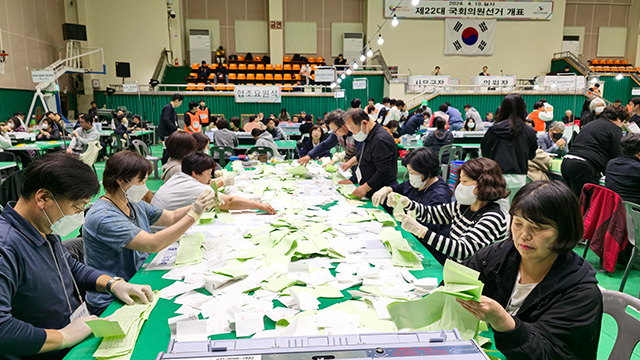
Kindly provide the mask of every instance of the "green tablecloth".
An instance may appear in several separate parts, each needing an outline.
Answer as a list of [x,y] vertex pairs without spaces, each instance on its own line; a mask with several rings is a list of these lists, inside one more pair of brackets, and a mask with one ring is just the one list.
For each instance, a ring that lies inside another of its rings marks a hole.
[[[417,144],[409,144],[405,145],[399,144],[396,146],[401,150],[410,150],[423,147],[424,146],[420,143],[415,143]],[[481,145],[480,143],[463,143],[457,144],[455,143],[451,145],[458,146],[459,146],[466,149],[468,148],[472,148],[479,149]]]
[[[278,149],[284,150],[288,150],[295,149],[298,143],[294,140],[276,140],[275,142]],[[239,149],[248,149],[253,147],[257,145],[253,144],[255,145],[248,145],[244,144],[246,145],[239,145],[234,148]]]
[[0,162],[0,170],[10,169],[11,168],[16,167],[18,166],[16,162]]
[[[65,142],[61,141],[36,141],[35,143],[23,144],[19,144],[4,150],[25,150],[23,151],[31,150],[40,151],[54,148],[61,147]],[[66,142],[68,145],[69,141]]]

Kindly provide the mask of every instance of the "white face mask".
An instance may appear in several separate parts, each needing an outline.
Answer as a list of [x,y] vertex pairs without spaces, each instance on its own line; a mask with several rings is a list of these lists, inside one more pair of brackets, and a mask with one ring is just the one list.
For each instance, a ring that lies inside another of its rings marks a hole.
[[467,127],[471,129],[475,128],[475,123],[468,123]]
[[11,129],[15,128],[14,127],[14,124],[12,123],[8,123],[7,126]]
[[465,185],[459,184],[455,190],[455,197],[457,202],[463,205],[470,205],[474,203],[477,199],[476,195],[472,193],[476,187],[475,185]]
[[48,124],[43,124],[42,127],[43,130],[47,130],[49,128]]
[[594,109],[596,114],[600,114],[604,111],[605,107],[603,106],[599,106]]
[[409,179],[411,186],[412,186],[417,189],[420,189],[424,187],[426,183],[427,182],[422,180],[422,176],[420,175],[409,174]]
[[125,195],[129,202],[133,202],[136,203],[141,201],[148,191],[148,189],[145,184],[137,185],[133,185],[128,181],[131,185],[131,186],[126,192],[125,190]]
[[51,221],[46,213],[43,208],[43,212],[48,221],[49,221],[51,230],[53,234],[63,237],[67,235],[79,227],[84,224],[84,211],[71,215],[65,215],[59,206],[55,198],[53,198],[56,205],[60,211],[64,216],[58,220],[54,223],[51,223]]
[[361,127],[361,129],[359,133],[353,134],[353,137],[356,141],[361,142],[365,141],[367,138],[368,134],[365,134],[363,131],[364,127],[364,123]]

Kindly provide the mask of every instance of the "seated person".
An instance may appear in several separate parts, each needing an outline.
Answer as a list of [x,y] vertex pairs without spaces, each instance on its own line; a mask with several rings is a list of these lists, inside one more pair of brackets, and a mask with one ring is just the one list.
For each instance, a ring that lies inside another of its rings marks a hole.
[[476,121],[472,118],[467,118],[465,122],[461,131],[468,131],[466,132],[473,131],[480,131],[477,127]]
[[[118,135],[123,139],[126,141],[127,147],[130,145],[130,138],[128,135],[128,124],[129,126],[128,119],[123,115],[121,115],[116,118],[116,127],[114,130],[114,134]],[[118,140],[116,137],[116,141]]]
[[204,81],[204,80],[208,79],[208,77],[211,72],[211,70],[206,62],[206,61],[203,60],[200,67],[198,68],[197,72],[198,80]]
[[134,115],[133,115],[131,123],[129,125],[129,130],[133,131],[140,130],[148,130],[148,122],[142,120],[140,115],[136,114]]
[[[416,218],[406,214],[400,215],[402,219],[402,228],[412,233],[429,245],[433,249],[429,249],[436,258],[448,257],[457,260],[467,259],[482,248],[487,246],[494,242],[498,242],[506,239],[508,234],[507,218],[497,201],[509,196],[501,169],[495,161],[487,158],[477,158],[466,161],[461,167],[455,190],[456,202],[439,205],[426,206],[405,196],[401,196],[399,200],[405,209],[416,213]],[[450,236],[438,235],[421,223],[451,224]],[[395,193],[391,192],[387,198],[387,205],[393,207],[396,203]]]
[[164,181],[168,181],[171,177],[174,174],[181,171],[181,160],[187,155],[197,150],[198,147],[195,139],[191,134],[181,130],[178,130],[170,135],[165,142],[166,149],[169,155],[169,160],[161,168],[162,172],[161,179]]
[[[186,156],[182,162],[182,171],[176,174],[159,188],[150,204],[166,210],[174,210],[193,203],[201,193],[211,188],[212,176],[216,164],[211,157],[200,152],[195,152]],[[222,210],[233,210],[256,209],[267,212],[272,215],[277,212],[268,204],[254,201],[237,196],[222,195],[224,204],[218,206]]]
[[[136,152],[122,151],[115,154],[106,161],[103,177],[103,185],[105,189],[105,195],[96,201],[87,213],[86,222],[82,229],[85,251],[86,264],[112,276],[116,276],[128,281],[138,270],[151,253],[158,252],[176,241],[193,225],[197,223],[205,209],[213,205],[215,201],[222,203],[223,199],[210,189],[201,193],[194,203],[172,211],[160,209],[141,200],[147,193],[146,180],[152,169],[150,162]],[[100,315],[113,299],[113,295],[89,291],[85,297],[92,313]],[[150,234],[150,226],[155,225],[168,227],[155,234]]]
[[266,125],[266,129],[272,136],[274,141],[281,140],[287,140],[287,136],[284,132],[282,128],[279,127],[279,123],[278,120],[270,119],[269,119]]
[[[373,205],[377,207],[385,202],[389,193],[394,192],[402,195],[425,206],[434,206],[451,202],[451,194],[447,184],[438,174],[440,167],[437,154],[433,150],[424,148],[420,148],[412,151],[402,160],[402,164],[406,167],[409,174],[409,181],[405,181],[401,183],[384,187],[376,192],[372,198]],[[449,225],[431,224],[426,222],[421,224],[426,226],[430,231],[443,236],[449,236]],[[447,257],[435,250],[431,245],[427,244],[425,239],[419,239],[432,254],[437,255],[436,260],[443,264]]]
[[[400,143],[401,139],[401,137],[399,133],[398,134],[399,125],[398,121],[394,120],[392,120],[387,123],[387,125],[383,126],[389,133],[391,135],[392,135],[396,144]],[[375,121],[375,118],[374,120],[371,121]]]
[[[243,130],[241,126],[240,127],[241,123],[240,118],[236,117],[231,117],[229,121],[229,129],[233,132],[242,132]],[[217,120],[216,123],[217,125]]]
[[[434,118],[434,123],[436,130],[432,132],[428,132],[422,139],[423,145],[424,146],[433,150],[438,154],[440,150],[443,146],[452,145],[453,143],[453,136],[452,132],[446,129],[446,120],[443,118],[438,116]],[[448,152],[444,154],[441,160],[443,164],[447,164],[449,159],[449,155]]]
[[[213,142],[215,146],[226,146],[232,148],[232,149],[238,146],[239,143],[237,133],[229,129],[230,125],[224,118],[220,118],[216,123],[218,130],[213,133]],[[225,152],[225,157],[229,158],[229,157],[233,156],[233,153]],[[214,159],[218,159],[218,155],[216,152],[214,155]],[[232,118],[232,123],[235,118]],[[236,118],[235,119],[240,120]]]
[[21,121],[18,117],[12,116],[14,117],[10,117],[7,121],[7,125],[10,130],[10,132],[26,132],[26,131],[25,127],[21,125]]
[[39,141],[43,141],[60,140],[60,130],[56,122],[48,118],[44,118],[42,122],[41,128],[39,133],[35,139]]
[[564,123],[560,122],[552,122],[549,129],[548,133],[539,136],[537,140],[537,144],[539,148],[543,150],[545,153],[554,154],[559,157],[563,157],[567,152],[567,139],[563,136],[565,128]]
[[228,70],[224,64],[222,63],[218,63],[216,68],[215,69],[214,81],[214,85],[217,85],[219,80],[224,82],[224,84],[228,84],[229,82]]
[[596,359],[603,312],[602,295],[597,283],[595,270],[589,263],[571,249],[582,239],[583,231],[582,218],[577,199],[566,185],[558,181],[536,181],[526,185],[518,191],[513,200],[510,211],[512,217],[509,240],[492,244],[482,249],[464,263],[480,273],[479,280],[484,283],[483,294],[480,302],[456,300],[469,312],[492,327],[497,350],[510,359]]
[[623,137],[621,141],[621,156],[610,160],[607,165],[606,170],[605,186],[620,195],[624,201],[632,202],[640,205],[640,133],[630,133]]
[[253,129],[261,129],[261,130],[265,128],[264,124],[260,121],[258,117],[254,116],[250,116],[249,118],[249,122],[246,123],[243,128],[244,132],[251,134]]
[[[309,132],[309,137],[303,139],[300,149],[300,157],[304,157],[306,155],[323,141],[325,140],[327,136],[319,125],[314,125]],[[330,157],[331,155],[330,149],[323,149],[317,156],[320,158],[326,157]]]
[[73,153],[78,154],[83,153],[86,149],[87,145],[91,142],[100,140],[100,134],[98,130],[93,126],[93,120],[92,118],[81,113],[78,117],[78,122],[80,123],[80,127],[72,131],[72,138],[70,143],[66,150],[67,153]]
[[74,156],[58,152],[36,159],[25,169],[22,186],[22,194],[15,205],[7,204],[0,216],[0,352],[5,359],[27,358],[32,359],[61,359],[69,349],[90,335],[92,330],[84,323],[97,317],[88,315],[72,316],[84,300],[78,295],[78,290],[92,291],[103,293],[108,291],[127,304],[133,304],[132,297],[147,303],[154,298],[150,286],[130,284],[76,260],[63,247],[60,237],[68,234],[83,223],[83,209],[100,190],[100,185],[92,169]]
[[251,134],[256,141],[255,146],[270,147],[273,151],[273,156],[278,155],[278,149],[272,136],[269,132],[265,130],[261,130],[256,128],[252,130]]
[[10,130],[6,125],[0,124],[0,149],[4,149],[8,148],[12,146],[11,139],[8,135],[9,130]]

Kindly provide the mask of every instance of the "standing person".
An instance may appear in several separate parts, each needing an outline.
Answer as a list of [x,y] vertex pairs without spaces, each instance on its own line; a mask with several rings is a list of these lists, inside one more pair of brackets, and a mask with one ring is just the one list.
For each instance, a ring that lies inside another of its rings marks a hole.
[[403,116],[403,112],[405,111],[406,107],[406,105],[403,100],[399,99],[395,101],[395,105],[390,109],[386,116],[382,125],[387,125],[389,121],[394,120],[400,122]]
[[386,97],[384,97],[382,101],[382,103],[377,103],[373,106],[375,106],[375,111],[374,113],[378,119],[382,118],[383,120],[386,115],[386,113],[390,108],[390,98]]
[[510,213],[512,219],[509,240],[497,242],[481,250],[463,264],[479,272],[479,279],[484,285],[480,301],[468,300],[457,300],[463,307],[477,318],[486,322],[493,330],[496,348],[508,359],[573,359],[596,360],[603,310],[603,298],[597,282],[595,269],[585,260],[572,250],[583,237],[582,219],[577,199],[562,182],[536,181],[525,185],[514,197]]
[[589,112],[581,116],[580,123],[580,130],[587,124],[594,120],[599,119],[606,106],[604,99],[596,97],[596,98],[592,99],[589,105]]
[[457,131],[463,128],[464,121],[462,118],[461,112],[456,108],[452,106],[451,105],[450,103],[446,102],[447,108],[446,113],[449,117],[449,129],[453,131]]
[[97,107],[97,103],[95,101],[91,101],[90,105],[92,106],[90,108],[86,114],[94,119],[94,121],[98,119],[98,115],[97,111],[98,111]]
[[189,109],[184,115],[185,131],[189,133],[200,132],[201,130],[200,118],[197,114],[198,103],[194,101],[190,101],[188,105]]
[[[305,156],[312,150],[322,143],[327,137],[323,130],[321,126],[317,125],[313,125],[308,133],[309,137],[305,138],[302,142],[299,153],[301,158]],[[320,152],[317,156],[318,158],[329,157],[331,156],[330,149],[326,149]]]
[[[158,252],[175,242],[192,226],[197,223],[204,211],[216,201],[223,203],[222,197],[211,190],[203,191],[193,204],[172,211],[160,209],[141,200],[148,191],[145,181],[152,170],[150,162],[140,155],[131,151],[120,151],[106,161],[102,182],[105,189],[105,195],[98,199],[87,213],[86,222],[81,230],[85,249],[85,259],[87,264],[114,276],[127,281],[137,272],[151,253]],[[113,295],[89,291],[87,295],[87,303],[93,313],[100,315],[113,300]],[[154,224],[168,228],[151,235],[150,226]]]
[[640,97],[635,97],[630,100],[628,105],[627,107],[629,111],[632,115],[630,119],[629,118],[629,122],[635,122],[639,127],[640,125]]
[[445,128],[449,129],[449,116],[446,112],[448,108],[448,104],[444,103],[439,106],[438,111],[434,112],[431,118],[431,120],[429,126],[432,127],[436,127],[435,122],[436,117],[438,117],[442,118],[445,122]]
[[312,70],[309,62],[305,62],[307,63],[303,66],[301,68],[299,73],[303,81],[305,81],[305,85],[309,85],[311,78],[311,72]]
[[352,134],[355,140],[363,143],[359,151],[356,155],[358,165],[355,174],[357,180],[358,186],[353,192],[353,196],[361,198],[366,196],[370,197],[378,190],[383,187],[396,184],[397,172],[397,163],[398,153],[396,144],[393,138],[381,125],[376,122],[371,121],[365,111],[361,109],[350,109],[346,115],[346,123],[347,127]]
[[484,125],[481,117],[479,113],[475,108],[468,104],[467,103],[464,107],[465,113],[465,128],[471,118],[473,120],[475,127],[472,129],[466,131],[483,131],[484,129]]
[[538,132],[546,131],[545,130],[545,122],[540,118],[540,114],[544,111],[544,105],[543,103],[538,101],[534,103],[533,108],[534,109],[531,113],[530,112],[526,118],[532,121],[534,125],[534,129]]
[[[178,130],[178,119],[177,114],[175,109],[182,105],[183,98],[180,94],[176,93],[172,96],[172,99],[169,104],[165,105],[162,109],[159,123],[158,128],[158,136],[161,143],[168,137],[173,133]],[[162,163],[165,164],[169,157],[166,148],[163,152]]]
[[281,112],[278,117],[277,120],[281,122],[289,122],[291,117],[285,108],[283,108],[282,107]]
[[432,76],[440,76],[442,75],[440,66],[435,66],[434,70],[431,73]]
[[483,66],[482,70],[483,71],[479,73],[479,76],[491,76],[489,72],[488,71],[488,66]]
[[[428,133],[422,138],[423,146],[434,150],[438,155],[440,150],[443,146],[452,145],[454,139],[453,135],[450,131],[446,129],[446,120],[441,117],[437,116],[434,120],[434,123],[436,130]],[[441,160],[443,165],[449,163],[449,153],[445,151]]]
[[625,106],[608,106],[603,111],[601,117],[587,124],[573,141],[568,153],[564,158],[561,167],[562,175],[565,181],[578,198],[581,194],[583,186],[588,183],[598,184],[601,177],[601,173],[605,172],[608,161],[619,156],[620,152],[620,144],[622,137],[622,123],[630,116]]
[[[503,175],[519,175],[526,180],[526,175],[528,171],[528,160],[532,160],[535,156],[537,147],[536,132],[534,129],[526,125],[524,121],[526,104],[520,94],[509,94],[504,99],[500,108],[500,113],[494,125],[488,129],[481,143],[481,147],[482,155],[496,161],[502,170]],[[517,182],[524,184],[521,180]]]
[[205,128],[209,126],[211,116],[209,108],[207,107],[204,99],[200,99],[199,101],[199,105],[196,112],[197,115],[200,120],[200,123],[203,128]]
[[303,164],[307,164],[310,160],[319,158],[326,154],[327,151],[339,144],[340,144],[344,151],[333,156],[337,160],[345,160],[342,169],[345,171],[351,168],[356,162],[356,141],[345,122],[346,113],[339,109],[331,112],[325,116],[324,120],[332,132],[326,139],[316,146],[305,155],[298,159],[298,163]]
[[564,123],[560,122],[553,122],[548,132],[540,136],[537,141],[538,147],[546,153],[550,154],[554,154],[560,158],[566,155],[567,151],[566,147],[567,139],[563,136],[565,128]]
[[0,356],[5,359],[62,359],[68,350],[91,334],[91,329],[84,322],[98,318],[88,315],[79,290],[102,292],[109,292],[127,304],[133,304],[132,296],[148,304],[154,296],[149,286],[131,284],[77,261],[63,247],[60,237],[67,235],[84,222],[83,209],[100,190],[100,185],[93,170],[76,157],[62,152],[56,152],[35,160],[24,171],[21,196],[15,205],[7,204],[0,217]]

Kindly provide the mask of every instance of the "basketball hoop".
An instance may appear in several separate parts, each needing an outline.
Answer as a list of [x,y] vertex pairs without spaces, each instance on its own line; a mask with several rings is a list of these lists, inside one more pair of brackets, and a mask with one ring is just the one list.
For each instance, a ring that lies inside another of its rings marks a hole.
[[4,75],[5,71],[6,58],[10,55],[3,50],[0,50],[0,75]]

